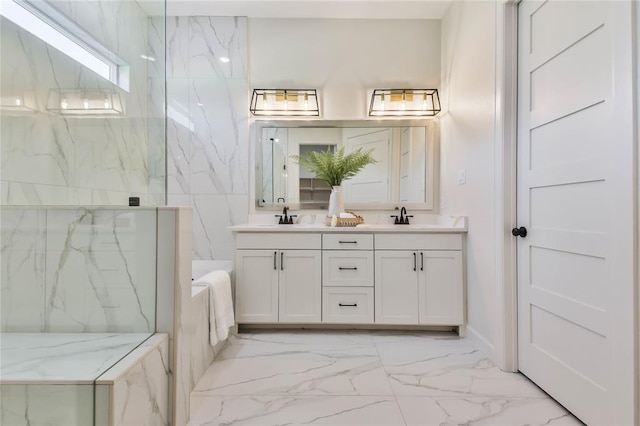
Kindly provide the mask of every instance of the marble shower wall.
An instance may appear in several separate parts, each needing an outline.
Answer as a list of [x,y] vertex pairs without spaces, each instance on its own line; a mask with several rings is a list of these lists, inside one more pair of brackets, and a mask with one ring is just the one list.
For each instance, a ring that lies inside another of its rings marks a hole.
[[[130,92],[126,91],[99,76],[69,57],[5,18],[1,18],[0,54],[3,59],[0,64],[0,89],[2,96],[0,147],[1,151],[1,204],[12,205],[127,205],[129,195],[140,196],[143,204],[165,205],[164,72],[164,19],[150,20],[137,1],[95,1],[51,0],[51,4],[91,35],[96,40],[127,63],[130,68]],[[115,91],[120,95],[124,109],[124,115],[107,117],[83,117],[63,115],[47,108],[52,91],[68,89],[91,92]],[[19,97],[31,111],[10,111],[4,106]],[[140,55],[151,57],[156,61],[145,60]]]
[[0,235],[1,241],[0,332],[155,332],[157,210],[153,208],[126,209],[54,208],[21,208],[5,207],[0,212]]
[[[233,255],[233,237],[226,227],[246,222],[248,211],[248,106],[247,51],[247,19],[238,17],[167,17],[167,199],[170,206],[193,206],[194,220],[193,258],[205,260],[231,259]],[[228,62],[219,61],[223,57],[229,58]]]

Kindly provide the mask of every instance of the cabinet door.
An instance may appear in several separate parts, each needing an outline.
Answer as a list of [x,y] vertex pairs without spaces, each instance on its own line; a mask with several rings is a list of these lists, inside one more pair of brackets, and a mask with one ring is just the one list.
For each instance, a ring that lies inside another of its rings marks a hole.
[[410,251],[375,251],[375,322],[383,324],[418,324],[418,274],[416,270],[417,253]]
[[321,299],[322,295],[321,278],[321,250],[282,250],[279,255],[279,323],[321,323]]
[[274,323],[278,321],[278,273],[277,264],[279,252],[272,250],[236,250],[236,319],[238,323]]
[[420,324],[431,325],[462,325],[464,321],[463,268],[461,251],[421,251],[419,255],[419,316]]

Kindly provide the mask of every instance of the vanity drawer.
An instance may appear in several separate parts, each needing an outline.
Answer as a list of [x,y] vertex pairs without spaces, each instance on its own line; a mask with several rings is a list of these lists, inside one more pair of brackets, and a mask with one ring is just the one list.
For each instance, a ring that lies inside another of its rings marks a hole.
[[364,287],[372,287],[374,283],[373,275],[374,271],[374,260],[373,251],[323,251],[323,286],[341,286]]
[[375,246],[376,250],[462,250],[462,234],[432,234],[418,233],[416,234],[376,234],[375,239]]
[[323,249],[328,250],[373,250],[373,235],[369,234],[323,234]]
[[374,323],[374,309],[373,288],[363,287],[325,287],[323,290],[323,323],[343,323],[347,324],[356,323]]
[[299,234],[279,232],[272,233],[238,233],[236,236],[236,249],[276,249],[280,250],[291,249],[296,250],[307,249],[312,250],[321,248],[321,239],[320,234]]

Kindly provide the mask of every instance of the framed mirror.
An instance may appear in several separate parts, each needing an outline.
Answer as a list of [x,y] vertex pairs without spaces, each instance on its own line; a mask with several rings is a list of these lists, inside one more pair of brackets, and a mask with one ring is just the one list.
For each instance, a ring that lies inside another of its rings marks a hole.
[[323,121],[270,121],[256,120],[253,126],[255,186],[254,190],[256,211],[263,209],[281,209],[285,204],[293,209],[309,209],[324,210],[328,208],[331,187],[294,161],[291,156],[302,155],[310,151],[335,150],[344,146],[346,154],[358,149],[370,150],[377,163],[367,166],[356,176],[342,183],[346,209],[363,210],[377,210],[394,208],[401,205],[411,209],[434,210],[437,188],[438,138],[437,120]]

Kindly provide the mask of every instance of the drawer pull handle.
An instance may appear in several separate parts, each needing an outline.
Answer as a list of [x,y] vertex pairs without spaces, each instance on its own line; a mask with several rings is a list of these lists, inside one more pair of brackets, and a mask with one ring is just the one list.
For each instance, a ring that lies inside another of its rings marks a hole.
[[339,267],[339,270],[357,270],[357,267]]
[[273,264],[273,269],[276,270],[277,270],[277,253],[278,252],[274,251]]
[[284,252],[281,252],[281,260],[280,262],[281,270],[284,270]]
[[339,241],[340,244],[356,244],[359,242],[355,241]]
[[357,303],[349,304],[347,304],[339,303],[339,306],[342,307],[357,307]]
[[414,263],[413,266],[413,271],[416,271],[417,269],[417,255],[414,251],[413,256]]
[[424,253],[422,252],[420,252],[421,262],[421,266],[420,270],[423,271],[424,271]]

